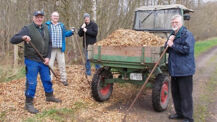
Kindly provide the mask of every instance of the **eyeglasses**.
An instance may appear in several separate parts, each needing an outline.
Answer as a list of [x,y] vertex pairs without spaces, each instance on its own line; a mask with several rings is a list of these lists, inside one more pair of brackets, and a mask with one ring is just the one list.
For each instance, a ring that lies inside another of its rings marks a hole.
[[174,22],[171,22],[171,24],[178,24],[180,22],[176,21],[172,21]]

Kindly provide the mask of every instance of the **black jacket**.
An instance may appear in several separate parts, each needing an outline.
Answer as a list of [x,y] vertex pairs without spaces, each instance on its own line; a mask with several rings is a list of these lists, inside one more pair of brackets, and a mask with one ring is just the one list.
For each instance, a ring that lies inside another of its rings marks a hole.
[[[87,31],[86,34],[86,46],[88,46],[90,44],[91,45],[95,43],[96,43],[96,39],[98,31],[98,27],[96,23],[92,21],[89,21],[91,22],[87,25],[86,26]],[[84,36],[84,32],[82,28],[80,28],[78,32],[78,34],[81,38],[82,37]],[[85,49],[85,41],[83,37],[83,46]]]

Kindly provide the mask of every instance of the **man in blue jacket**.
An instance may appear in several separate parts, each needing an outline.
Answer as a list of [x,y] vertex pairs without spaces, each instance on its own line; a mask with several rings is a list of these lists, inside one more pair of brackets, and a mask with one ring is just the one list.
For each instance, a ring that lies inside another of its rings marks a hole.
[[[10,41],[13,44],[17,44],[23,42],[24,42],[24,51],[26,70],[26,84],[25,97],[26,95],[25,109],[29,112],[35,114],[39,112],[38,110],[34,108],[33,104],[33,100],[35,95],[37,83],[37,77],[38,73],[40,73],[40,77],[43,84],[44,89],[46,98],[46,101],[53,102],[60,102],[62,101],[54,97],[53,92],[52,83],[50,77],[50,73],[49,69],[47,65],[48,65],[51,53],[51,42],[47,26],[43,24],[44,18],[44,12],[42,11],[35,11],[34,14],[33,19],[33,23],[23,27],[21,31],[12,37]],[[30,41],[38,50],[43,56],[45,60],[41,60],[39,56],[33,48],[33,47],[29,45]]]
[[167,43],[169,47],[168,51],[169,55],[168,64],[169,72],[171,76],[171,83],[172,95],[175,109],[176,113],[169,116],[169,119],[184,119],[184,122],[193,122],[193,100],[192,96],[193,84],[193,76],[195,72],[194,48],[195,40],[191,32],[188,31],[186,27],[183,26],[183,20],[182,16],[178,15],[176,15],[172,17],[172,22],[171,22],[174,32],[170,37]]
[[[67,78],[66,70],[65,65],[65,59],[64,52],[66,47],[65,44],[65,37],[69,37],[73,35],[73,31],[71,30],[66,30],[64,24],[60,22],[59,21],[59,13],[55,11],[51,15],[51,21],[47,21],[46,24],[48,25],[48,29],[51,37],[52,43],[51,59],[50,60],[49,64],[53,69],[54,62],[56,57],[58,63],[60,74],[60,81],[64,84],[62,85],[66,86],[68,85]],[[53,76],[51,74],[51,80]]]

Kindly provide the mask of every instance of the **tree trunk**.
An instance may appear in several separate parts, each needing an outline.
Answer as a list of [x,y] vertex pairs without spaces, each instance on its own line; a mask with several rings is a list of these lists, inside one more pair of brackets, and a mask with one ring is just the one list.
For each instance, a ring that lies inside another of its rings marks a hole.
[[93,7],[92,5],[93,17],[93,19],[96,23],[96,8],[97,10],[96,6],[97,6],[96,0],[93,0],[92,3]]
[[[78,41],[74,39],[72,40],[71,38],[73,47],[74,58],[74,62],[77,62],[78,60],[78,54],[77,50],[78,50],[76,47],[76,42],[74,41]],[[73,36],[75,36],[74,34]]]
[[18,64],[18,58],[19,60],[18,51],[18,46],[16,45],[14,45],[14,65],[12,66],[16,67]]

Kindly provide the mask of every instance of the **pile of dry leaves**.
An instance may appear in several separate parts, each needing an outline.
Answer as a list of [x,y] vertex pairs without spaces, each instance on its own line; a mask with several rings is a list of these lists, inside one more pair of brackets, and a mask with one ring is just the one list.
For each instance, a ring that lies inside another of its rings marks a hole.
[[138,31],[127,29],[118,29],[112,33],[106,38],[96,43],[95,45],[102,46],[163,46],[166,41],[166,40],[153,34],[148,32]]
[[[69,115],[63,115],[62,119],[65,121],[99,121],[97,122],[106,121],[121,121],[125,113],[120,111],[121,108],[117,107],[112,107],[119,103],[129,103],[130,99],[133,99],[138,90],[136,86],[129,84],[124,85],[115,84],[111,98],[107,101],[103,103],[99,103],[94,100],[91,96],[91,89],[86,80],[84,73],[83,66],[79,65],[73,65],[71,66],[67,66],[67,71],[69,86],[63,86],[63,84],[56,80],[53,81],[53,85],[54,93],[56,97],[61,99],[63,103],[54,103],[46,102],[43,88],[39,77],[38,80],[38,84],[34,101],[35,106],[40,112],[39,114],[46,110],[55,109],[59,110],[64,108],[71,109],[75,108],[77,103],[82,103],[82,106],[86,107],[80,107],[74,114],[74,118]],[[28,113],[24,108],[25,97],[24,93],[25,89],[25,78],[4,83],[0,83],[0,121],[8,121],[12,122],[23,121],[27,119],[35,116],[35,115]],[[129,118],[133,121],[138,119],[135,114],[131,114]],[[46,118],[46,117],[41,120],[46,121],[56,121],[51,118]]]

